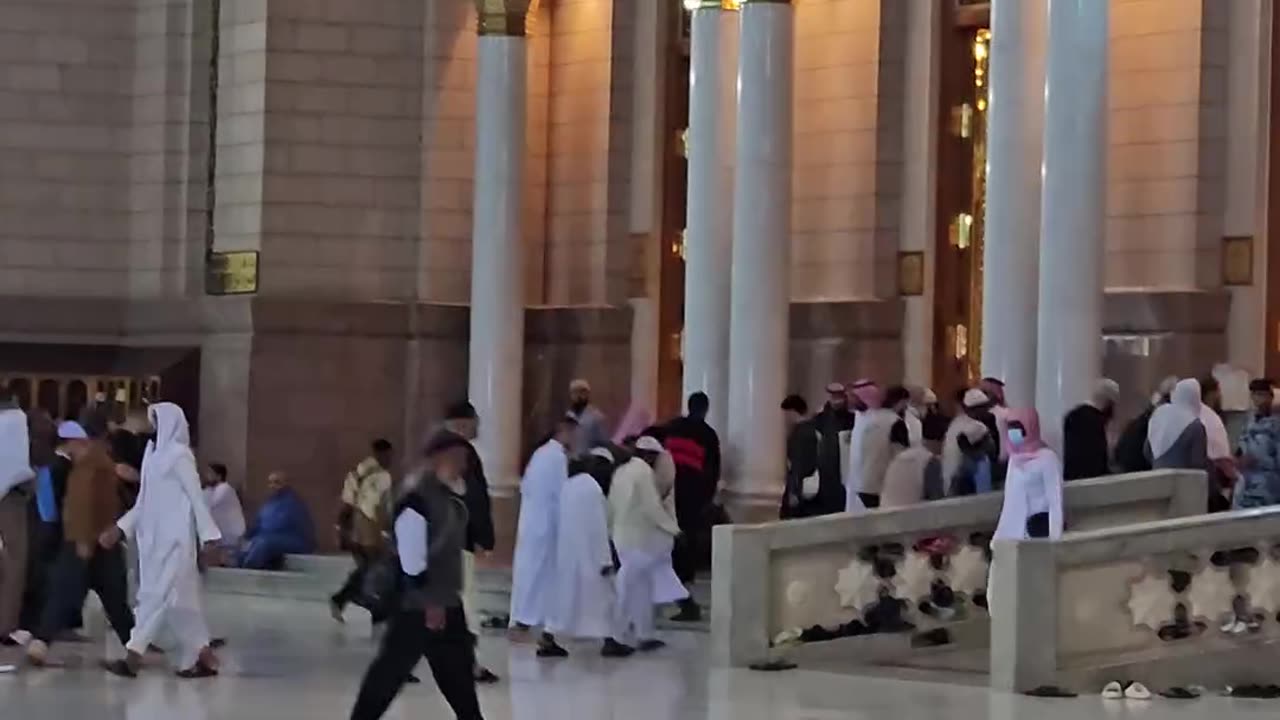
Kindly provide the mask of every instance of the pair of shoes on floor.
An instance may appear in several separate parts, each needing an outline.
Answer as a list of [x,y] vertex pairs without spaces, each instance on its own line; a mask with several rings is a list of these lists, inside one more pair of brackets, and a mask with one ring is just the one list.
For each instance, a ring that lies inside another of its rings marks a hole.
[[1272,685],[1247,684],[1233,687],[1227,687],[1225,693],[1228,697],[1252,699],[1280,699],[1280,686]]
[[1103,699],[1112,700],[1123,700],[1149,701],[1152,697],[1152,692],[1142,684],[1137,682],[1130,683],[1126,686],[1117,681],[1113,681],[1104,686],[1102,693]]
[[1252,632],[1256,632],[1261,629],[1261,624],[1256,618],[1250,617],[1243,618],[1239,617],[1234,617],[1224,622],[1220,627],[1220,631],[1224,634],[1239,636]]
[[26,655],[27,663],[34,667],[45,667],[48,663],[49,646],[44,641],[37,639],[32,639],[26,647]]
[[1179,686],[1175,686],[1160,692],[1161,696],[1168,699],[1181,700],[1190,700],[1199,698],[1202,694],[1202,690],[1194,686],[1185,687]]

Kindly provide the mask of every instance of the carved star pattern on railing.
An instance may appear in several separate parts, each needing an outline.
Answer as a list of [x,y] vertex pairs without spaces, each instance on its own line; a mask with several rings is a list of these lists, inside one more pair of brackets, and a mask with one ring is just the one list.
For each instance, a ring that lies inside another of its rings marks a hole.
[[1270,616],[1280,611],[1280,562],[1269,556],[1250,569],[1246,591],[1250,608],[1264,611]]
[[853,559],[846,567],[839,570],[834,590],[839,597],[841,606],[855,611],[860,615],[872,604],[878,600],[881,581],[871,564],[861,559]]
[[1172,621],[1175,613],[1176,597],[1172,592],[1167,577],[1148,574],[1130,584],[1130,596],[1127,604],[1134,626],[1146,626],[1155,632]]
[[972,596],[978,592],[985,592],[988,578],[989,564],[985,554],[982,549],[967,544],[950,558],[949,565],[944,574],[945,581],[954,591]]
[[1192,616],[1212,622],[1216,622],[1232,611],[1232,603],[1237,593],[1231,581],[1228,570],[1208,565],[1195,575],[1187,595]]
[[938,572],[934,569],[929,554],[917,552],[910,552],[906,554],[896,578],[898,579],[896,596],[900,599],[906,600],[913,605],[918,601],[930,595],[933,582],[938,576]]

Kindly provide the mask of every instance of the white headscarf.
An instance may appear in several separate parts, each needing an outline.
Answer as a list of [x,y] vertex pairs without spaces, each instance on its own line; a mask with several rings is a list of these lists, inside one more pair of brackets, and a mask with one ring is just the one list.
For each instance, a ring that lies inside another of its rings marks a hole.
[[1200,384],[1194,379],[1183,379],[1176,384],[1171,394],[1171,401],[1156,408],[1151,417],[1148,429],[1148,440],[1153,458],[1159,458],[1170,449],[1189,425],[1199,420],[1201,400]]
[[164,475],[182,456],[191,454],[188,422],[182,409],[174,404],[165,402],[152,405],[149,409],[149,415],[156,432],[156,438],[148,444],[144,458],[143,469],[149,475]]
[[0,411],[0,498],[4,497],[12,488],[31,479],[34,475],[30,466],[29,449],[28,423],[26,415],[21,409],[11,408]]

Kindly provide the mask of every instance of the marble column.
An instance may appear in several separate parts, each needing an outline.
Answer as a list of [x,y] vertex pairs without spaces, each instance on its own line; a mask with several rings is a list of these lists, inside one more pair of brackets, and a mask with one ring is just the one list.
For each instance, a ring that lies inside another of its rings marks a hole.
[[987,117],[988,138],[986,208],[983,263],[982,375],[1002,379],[1006,385],[1006,398],[1011,406],[1027,406],[1035,402],[1036,357],[1042,142],[1044,127],[1045,94],[1044,61],[1047,0],[994,0],[992,7],[992,29]]
[[1049,6],[1046,75],[1046,95],[1039,289],[1037,387],[1036,402],[1048,442],[1060,448],[1062,417],[1071,407],[1088,400],[1093,386],[1100,374],[1102,345],[1101,337],[1108,98],[1108,0],[1055,0]]
[[[754,506],[755,511],[778,505],[785,464],[784,434],[779,406],[787,392],[793,132],[794,9],[788,0],[746,0],[742,4],[738,86],[737,147],[734,174],[728,445],[730,500],[740,508]],[[755,515],[749,507],[739,516]]]
[[685,0],[692,13],[690,95],[689,99],[687,229],[685,241],[686,261],[684,307],[683,396],[699,391],[707,393],[711,402],[709,421],[719,432],[725,432],[728,403],[730,309],[733,215],[733,171],[738,39],[738,15],[731,0]]
[[495,495],[511,495],[518,484],[521,414],[518,410],[522,396],[524,305],[521,221],[524,156],[526,148],[526,49],[525,26],[529,0],[476,0],[478,15],[477,89],[469,366],[469,396],[481,419],[477,445]]

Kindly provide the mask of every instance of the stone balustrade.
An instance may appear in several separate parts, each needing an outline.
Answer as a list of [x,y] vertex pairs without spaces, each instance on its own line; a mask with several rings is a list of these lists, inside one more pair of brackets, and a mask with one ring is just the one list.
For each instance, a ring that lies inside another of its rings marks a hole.
[[1280,631],[1280,508],[1173,519],[1070,534],[1058,542],[996,542],[992,571],[991,686],[1020,692],[1048,684],[1092,692],[1110,681],[1139,681],[1154,689],[1183,685],[1220,686],[1275,683],[1275,654]]
[[[777,657],[782,651],[793,660],[823,659],[849,663],[875,662],[913,651],[918,646],[959,642],[985,649],[988,640],[985,604],[991,534],[997,522],[1003,499],[1000,492],[853,515],[845,514],[781,522],[716,527],[714,534],[712,596],[712,653],[716,665],[737,667]],[[1085,531],[1188,516],[1203,512],[1207,480],[1202,472],[1158,471],[1068,483],[1064,496],[1068,532]],[[827,640],[795,644],[799,630],[815,626],[831,630],[805,640]]]

